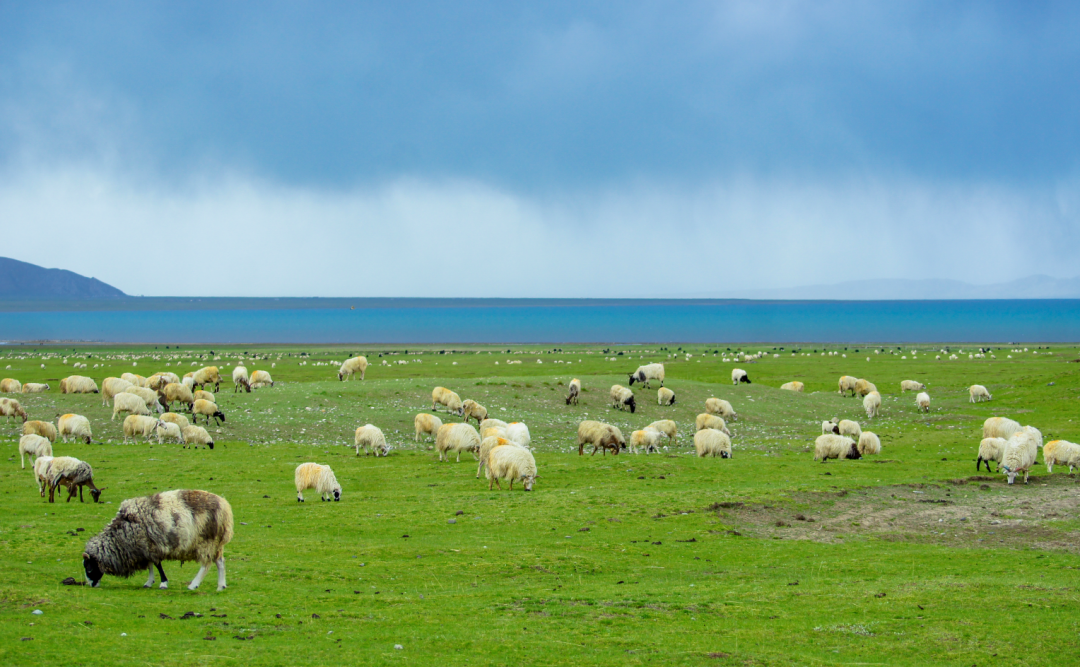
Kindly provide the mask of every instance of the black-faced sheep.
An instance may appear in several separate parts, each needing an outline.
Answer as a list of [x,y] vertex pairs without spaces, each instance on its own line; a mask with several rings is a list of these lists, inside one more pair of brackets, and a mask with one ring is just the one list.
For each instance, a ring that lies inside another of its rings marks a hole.
[[592,420],[585,420],[580,423],[577,432],[578,437],[579,455],[583,455],[583,448],[585,444],[592,444],[594,448],[591,454],[593,456],[598,449],[602,452],[602,456],[606,455],[606,450],[611,449],[616,456],[626,445],[626,441],[619,429],[612,425]]
[[629,385],[633,386],[634,382],[642,382],[647,388],[651,388],[649,384],[651,380],[658,380],[663,388],[664,385],[665,373],[664,365],[659,362],[650,364],[639,366],[637,370],[629,376]]
[[84,440],[86,444],[91,444],[92,433],[89,421],[85,416],[69,413],[58,418],[57,428],[59,437],[67,444],[69,437]]
[[192,409],[193,422],[197,424],[197,417],[203,415],[208,426],[211,417],[215,418],[215,423],[219,425],[226,421],[225,415],[220,409],[217,404],[205,399],[195,399]]
[[732,370],[731,375],[733,385],[737,385],[741,382],[742,383],[751,384],[751,382],[746,371],[741,369],[736,368]]
[[694,438],[695,450],[698,457],[708,457],[706,456],[725,458],[731,458],[732,454],[730,437],[725,433],[715,429],[706,428],[696,432]]
[[828,459],[834,458],[839,459],[860,459],[861,455],[856,442],[850,438],[839,435],[825,434],[818,437],[815,442],[815,450],[814,459],[819,460],[823,463]]
[[367,424],[356,428],[354,435],[354,442],[358,457],[362,446],[367,454],[369,451],[376,456],[387,456],[389,452],[389,447],[382,431],[377,427],[371,424]]
[[675,394],[671,389],[662,386],[658,391],[658,405],[663,406],[667,406],[674,405],[676,401]]
[[612,407],[622,410],[628,408],[631,413],[636,412],[636,402],[633,394],[631,390],[618,384],[611,386],[610,393],[610,397],[612,401]]
[[298,496],[298,502],[305,502],[302,493],[305,489],[313,489],[320,494],[321,500],[326,501],[340,501],[342,489],[329,465],[322,465],[312,462],[307,462],[299,465],[296,469],[294,478]]

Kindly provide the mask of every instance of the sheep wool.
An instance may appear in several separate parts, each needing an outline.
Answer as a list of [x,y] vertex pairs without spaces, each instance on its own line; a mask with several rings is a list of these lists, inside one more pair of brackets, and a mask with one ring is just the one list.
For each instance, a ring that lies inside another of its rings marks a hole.
[[22,386],[22,393],[26,394],[33,393],[43,393],[49,391],[51,387],[46,383],[27,383]]
[[746,371],[742,369],[736,368],[732,370],[731,375],[733,385],[737,385],[741,382],[742,383],[750,384],[751,382]]
[[269,372],[262,370],[257,370],[252,373],[250,380],[250,387],[252,390],[266,387],[273,387],[275,384]]
[[25,469],[25,456],[30,456],[32,465],[35,459],[44,456],[53,456],[51,443],[47,438],[34,434],[28,434],[21,437],[19,443],[19,448],[20,460],[22,469]]
[[852,376],[845,375],[840,377],[838,384],[839,394],[849,394],[853,397],[856,391],[856,386],[858,379]]
[[22,393],[22,384],[17,379],[9,378],[0,379],[0,393]]
[[525,448],[529,448],[531,444],[531,434],[526,424],[522,422],[513,422],[508,424],[505,430],[506,434],[506,438]]
[[636,454],[639,448],[644,449],[645,453],[659,452],[659,445],[666,436],[659,431],[649,428],[633,431],[628,445],[630,452]]
[[163,422],[170,423],[177,425],[181,430],[189,425],[188,419],[183,415],[172,412],[166,412],[159,417]]
[[242,365],[237,365],[232,372],[232,377],[234,384],[234,394],[242,389],[249,393],[251,392],[250,377],[247,368]]
[[525,491],[531,491],[535,482],[538,477],[536,463],[532,452],[522,447],[510,446],[499,446],[493,448],[488,455],[486,475],[489,481],[489,491],[493,483],[501,490],[500,480],[505,479],[509,481],[509,490],[512,491],[514,480],[520,481]]
[[982,439],[979,446],[977,458],[977,471],[979,471],[982,464],[985,463],[987,472],[991,472],[989,462],[993,461],[999,464],[999,469],[1008,441],[1007,439],[999,437],[988,437]]
[[927,413],[930,411],[930,398],[927,392],[921,392],[917,394],[916,401],[916,405],[919,411]]
[[212,403],[216,403],[216,399],[213,393],[203,390],[196,390],[193,394],[194,400],[204,400],[208,401]]
[[1069,474],[1071,475],[1074,469],[1080,466],[1080,445],[1064,440],[1054,440],[1047,443],[1043,448],[1044,460],[1047,467],[1047,472],[1052,473],[1053,465],[1058,464],[1069,466]]
[[184,440],[180,426],[175,423],[160,421],[156,425],[155,431],[159,445],[166,440],[173,440],[178,444],[182,444]]
[[695,430],[698,431],[705,429],[711,429],[718,430],[725,433],[730,437],[731,433],[726,424],[724,419],[718,416],[706,413],[700,413],[695,420]]
[[926,385],[917,381],[909,380],[905,380],[901,382],[901,389],[902,393],[909,391],[923,391],[926,389]]
[[841,420],[838,424],[838,433],[842,436],[850,436],[856,440],[860,437],[862,432],[861,427],[857,422],[850,420]]
[[83,502],[83,486],[90,486],[92,499],[95,503],[99,501],[101,490],[94,485],[92,468],[89,464],[72,457],[54,457],[49,467],[49,502],[54,503],[54,491],[61,485],[66,487],[70,491],[66,502],[70,502],[73,497],[78,494],[80,502]]
[[1037,447],[1031,447],[1032,441],[1029,434],[1019,431],[1008,440],[998,471],[1006,475],[1009,486],[1013,484],[1017,475],[1022,472],[1024,476],[1024,483],[1027,484],[1031,466],[1036,462]]
[[140,375],[128,372],[121,374],[121,379],[137,387],[146,387],[146,378]]
[[151,415],[150,411],[141,397],[127,392],[122,392],[115,395],[113,399],[113,408],[111,420],[115,420],[116,416],[121,413],[129,413],[132,415]]
[[66,414],[59,417],[57,425],[58,434],[62,439],[64,443],[67,443],[69,437],[79,440],[84,440],[86,444],[90,444],[92,437],[91,427],[88,419],[82,415],[72,414]]
[[187,589],[197,590],[213,562],[218,572],[217,591],[226,589],[224,550],[233,537],[234,520],[231,505],[220,496],[202,490],[174,490],[148,496],[123,500],[116,516],[101,533],[88,541],[83,555],[85,572],[90,586],[97,587],[105,574],[127,578],[144,569],[149,573],[145,588],[153,586],[155,567],[161,579],[160,589],[167,589],[168,580],[161,566],[162,561],[195,561],[201,566]]
[[612,407],[622,410],[628,408],[632,414],[636,411],[636,402],[632,391],[629,389],[617,384],[611,387],[610,392],[610,397],[612,401]]
[[482,421],[479,426],[479,429],[482,430],[493,427],[498,427],[504,430],[510,425],[506,422],[498,419],[493,418],[489,418]]
[[658,380],[662,388],[664,386],[665,372],[664,365],[659,362],[650,364],[639,366],[635,372],[630,374],[628,384],[633,387],[634,382],[639,382],[644,384],[646,388],[650,388],[650,380]]
[[359,456],[361,447],[363,447],[366,455],[369,451],[376,456],[387,456],[389,452],[389,447],[386,442],[383,432],[377,427],[371,424],[367,424],[356,428],[354,436],[354,442],[356,449],[356,455]]
[[864,397],[871,393],[877,391],[875,384],[865,379],[859,379],[856,381],[855,392],[859,397]]
[[879,454],[881,450],[881,444],[880,439],[875,433],[868,431],[864,431],[859,438],[857,446],[859,452],[861,456],[866,456]]
[[344,361],[341,365],[338,374],[339,381],[351,380],[355,373],[360,373],[360,380],[363,382],[368,362],[365,356],[357,356]]
[[0,401],[0,416],[5,416],[13,419],[21,417],[24,424],[28,419],[28,414],[18,401],[14,399],[2,398]]
[[446,407],[447,411],[458,416],[463,416],[464,412],[464,408],[461,400],[458,394],[444,387],[438,386],[432,390],[432,412],[437,411],[437,406],[442,405]]
[[45,437],[51,442],[55,442],[57,437],[57,430],[53,423],[36,420],[33,420],[23,423],[23,435],[33,434]]
[[573,404],[578,406],[578,400],[581,389],[581,383],[579,379],[573,378],[569,384],[569,393],[565,400],[567,405]]
[[502,446],[508,446],[521,447],[517,443],[504,437],[496,436],[488,436],[482,440],[478,453],[479,463],[476,476],[478,479],[480,474],[486,467],[489,454],[494,448]]
[[792,381],[784,384],[780,386],[780,390],[785,390],[803,393],[804,391],[805,384],[800,381]]
[[129,381],[114,377],[108,377],[103,380],[100,393],[102,397],[102,405],[107,405],[109,401],[119,394],[125,392],[129,389],[135,386]]
[[658,405],[663,406],[667,406],[674,405],[675,401],[675,393],[670,389],[662,386],[658,391]]
[[123,423],[123,430],[125,443],[130,438],[141,436],[149,440],[156,430],[159,425],[165,423],[153,417],[132,414],[126,417]]
[[206,429],[200,426],[193,425],[180,428],[185,448],[190,445],[194,448],[200,445],[207,446],[210,450],[214,449],[214,441]]
[[197,389],[201,389],[210,384],[215,384],[215,392],[219,391],[220,385],[220,375],[219,368],[215,366],[208,366],[195,371],[192,376],[193,382],[193,387]]
[[60,382],[60,390],[62,394],[99,393],[96,383],[89,377],[73,375],[63,379]]
[[860,459],[861,455],[855,441],[850,438],[839,435],[829,434],[823,434],[816,439],[814,460],[819,460],[823,463],[828,459],[834,458],[839,459]]
[[50,456],[41,456],[34,461],[33,470],[40,497],[44,498],[46,489],[48,485],[49,468],[54,457]]
[[666,435],[669,440],[669,443],[674,443],[677,437],[677,426],[675,421],[671,420],[659,420],[650,424],[645,428],[650,429],[654,429]]
[[144,402],[147,408],[154,412],[161,413],[165,411],[163,406],[160,401],[158,393],[151,389],[144,387],[133,387],[127,388],[126,392],[140,397]]
[[723,432],[715,429],[706,428],[700,430],[695,433],[694,440],[695,450],[698,457],[709,457],[732,458],[732,451],[730,437]]
[[863,398],[863,405],[868,419],[872,419],[877,415],[881,408],[882,400],[880,393],[876,391],[871,391]]
[[583,455],[583,448],[585,444],[592,444],[594,448],[591,455],[595,454],[598,449],[602,452],[602,456],[606,455],[606,450],[611,449],[616,456],[626,443],[620,430],[612,425],[592,420],[586,420],[579,423],[578,430],[578,437],[579,455]]
[[219,425],[226,421],[225,415],[215,403],[205,399],[196,399],[193,404],[192,408],[193,422],[197,423],[198,416],[202,415],[206,420],[206,424],[209,425],[209,421],[212,416],[215,420],[215,423]]
[[737,421],[737,414],[729,401],[713,397],[706,400],[705,405],[705,410],[707,413],[717,415],[729,421]]
[[340,501],[342,490],[330,466],[310,462],[301,464],[296,468],[294,478],[298,496],[298,502],[305,502],[302,492],[308,489],[314,489],[323,501]]
[[436,436],[435,448],[439,455],[439,461],[449,461],[449,453],[456,452],[457,462],[460,462],[460,455],[462,451],[469,451],[475,455],[478,451],[481,442],[479,434],[471,424],[463,423],[445,424],[438,430]]
[[163,389],[159,391],[159,396],[164,405],[165,409],[169,410],[172,403],[177,402],[187,405],[190,410],[194,403],[194,397],[191,388],[181,383],[169,383]]
[[988,401],[992,399],[991,395],[988,391],[985,386],[976,384],[969,387],[969,402],[973,403],[980,402],[984,400]]
[[839,430],[838,423],[833,421],[822,421],[822,434],[839,434]]
[[442,424],[442,420],[435,416],[424,413],[418,413],[414,418],[415,441],[419,442],[422,435],[429,435],[434,438]]
[[478,425],[487,418],[488,412],[486,408],[472,399],[467,399],[462,403],[464,421],[467,421],[471,418],[476,420]]
[[1022,428],[1018,422],[1007,418],[999,417],[991,417],[984,421],[983,428],[983,438],[998,437],[1008,439]]

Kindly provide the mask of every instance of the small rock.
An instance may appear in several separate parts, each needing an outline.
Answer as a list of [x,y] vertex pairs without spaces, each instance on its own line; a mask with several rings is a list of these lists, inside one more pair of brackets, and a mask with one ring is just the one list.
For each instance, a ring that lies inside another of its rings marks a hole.
[[456,519],[452,518],[448,519],[448,524],[456,524]]
[[121,633],[120,637],[125,637],[128,635],[125,633]]
[[463,515],[465,513],[461,510],[460,510],[455,513],[456,517],[457,516]]
[[31,612],[34,615],[43,615],[44,612],[41,610],[37,609]]
[[394,647],[397,650],[403,650],[403,645],[399,644],[395,644]]

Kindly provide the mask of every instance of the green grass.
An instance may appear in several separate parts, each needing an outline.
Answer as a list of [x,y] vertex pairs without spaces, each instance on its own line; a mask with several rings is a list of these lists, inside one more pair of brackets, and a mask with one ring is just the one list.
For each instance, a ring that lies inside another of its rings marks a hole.
[[[685,346],[677,360],[655,346],[539,346],[430,348],[401,348],[235,347],[178,351],[143,347],[13,348],[0,355],[0,374],[25,381],[51,381],[75,372],[100,379],[127,371],[192,370],[191,361],[231,368],[238,352],[268,355],[247,367],[271,370],[279,386],[249,394],[217,393],[228,422],[210,428],[220,444],[214,451],[121,442],[120,423],[98,397],[49,394],[18,396],[34,419],[71,411],[91,417],[95,444],[56,444],[55,453],[89,460],[106,504],[48,503],[37,497],[30,471],[18,469],[16,423],[1,426],[10,457],[0,476],[6,515],[0,526],[5,566],[0,572],[0,664],[383,664],[958,664],[1072,664],[1080,644],[1077,585],[1080,487],[1070,475],[1037,467],[1029,485],[1006,487],[1002,478],[973,470],[982,421],[995,414],[1039,426],[1046,438],[1079,439],[1076,348],[1059,346],[1019,353],[995,346],[996,359],[968,359],[969,344],[958,361],[934,360],[941,345],[877,354],[865,346],[806,346],[798,357],[766,346],[742,346],[771,356],[751,363],[721,361],[728,346]],[[171,590],[142,589],[142,574],[128,580],[106,577],[100,589],[60,585],[65,576],[82,580],[81,547],[112,517],[121,499],[176,488],[202,488],[228,497],[236,516],[236,536],[226,550],[229,589],[216,594],[213,570],[197,594],[185,589],[198,566],[165,563]],[[426,443],[413,442],[412,416],[430,407],[430,389],[438,383],[483,403],[495,417],[529,423],[541,476],[533,493],[488,491],[472,457],[440,465]],[[661,417],[678,421],[680,441],[661,455],[577,457],[575,426],[584,417],[610,421],[628,432]],[[822,419],[855,418],[882,437],[883,454],[861,461],[814,463],[811,450]],[[692,457],[692,421],[709,395],[736,405],[733,460]],[[633,415],[608,408],[607,389],[643,362],[663,360],[678,404],[661,409],[652,390],[635,388],[640,409]],[[296,502],[292,470],[303,460],[332,464],[345,491],[342,503]],[[867,426],[860,402],[835,394],[840,374],[869,378],[885,395],[884,415]],[[356,457],[350,445],[354,427],[369,422],[381,426],[395,450],[388,458]],[[336,365],[347,352],[364,352],[372,363],[365,382],[336,382]],[[903,378],[928,382],[934,409],[920,416],[911,393],[898,393]],[[586,386],[581,406],[564,406],[565,383],[575,376]],[[970,405],[965,387],[977,381],[991,389],[993,402]],[[746,368],[755,384],[731,386],[733,366]],[[805,395],[775,389],[792,378],[806,383]],[[91,368],[71,371],[76,359]]]

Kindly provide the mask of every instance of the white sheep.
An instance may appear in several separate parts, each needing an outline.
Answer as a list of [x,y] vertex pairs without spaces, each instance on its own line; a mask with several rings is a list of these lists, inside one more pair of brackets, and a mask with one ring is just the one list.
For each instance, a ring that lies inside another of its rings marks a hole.
[[985,386],[976,384],[969,387],[969,402],[973,403],[980,402],[983,400],[992,400],[992,396],[988,391]]
[[524,447],[529,448],[531,444],[531,434],[526,424],[522,422],[512,422],[505,427],[506,438]]
[[153,412],[162,413],[165,411],[163,405],[160,401],[159,395],[156,391],[143,387],[136,387],[134,386],[127,389],[126,392],[141,397],[147,408]]
[[857,441],[862,432],[861,427],[857,422],[850,420],[841,420],[838,425],[839,433],[840,436],[849,436]]
[[179,445],[184,442],[181,428],[178,424],[163,421],[159,421],[156,425],[155,431],[159,445],[168,439],[175,440]]
[[198,445],[207,446],[210,450],[214,449],[214,441],[206,429],[201,426],[194,425],[190,425],[185,427],[181,427],[181,431],[183,438],[185,448],[189,445],[196,449]]
[[928,413],[930,410],[930,398],[927,392],[921,392],[917,394],[916,401],[916,405],[919,411]]
[[77,494],[83,503],[83,486],[90,486],[92,499],[95,503],[99,502],[100,494],[103,489],[99,489],[94,485],[92,468],[89,464],[72,457],[54,457],[49,466],[49,475],[48,479],[49,491],[49,502],[54,503],[54,493],[59,486],[65,486],[69,492],[67,503]]
[[21,393],[23,389],[23,385],[17,379],[9,378],[0,379],[0,393]]
[[867,396],[871,392],[877,391],[876,385],[868,380],[862,379],[858,379],[856,382],[855,391],[856,395],[863,397]]
[[38,420],[31,420],[23,423],[23,435],[35,434],[46,438],[51,442],[55,443],[57,436],[57,428],[51,423]]
[[0,398],[0,417],[8,417],[12,419],[21,417],[24,425],[28,419],[28,413],[22,407],[18,400],[6,398]]
[[1054,440],[1045,444],[1043,449],[1044,459],[1048,473],[1052,473],[1053,464],[1068,465],[1070,476],[1073,472],[1074,468],[1080,467],[1080,445],[1064,440]]
[[988,437],[982,439],[979,446],[977,460],[977,471],[979,471],[982,464],[985,463],[987,472],[991,472],[989,462],[993,461],[999,464],[999,469],[1008,441],[1006,438],[996,437]]
[[677,426],[675,421],[667,419],[665,420],[658,420],[645,427],[648,429],[654,429],[666,435],[670,444],[674,444],[677,437]]
[[50,385],[46,383],[27,383],[22,386],[22,393],[26,394],[31,393],[43,393],[50,390]]
[[251,392],[250,377],[247,368],[241,364],[234,367],[232,374],[232,379],[234,383],[234,393],[238,392],[242,389],[249,393]]
[[1013,484],[1018,473],[1024,472],[1024,483],[1027,484],[1031,466],[1036,462],[1038,447],[1036,440],[1031,433],[1022,429],[1013,435],[1008,441],[998,470],[1007,476],[1009,485]]
[[737,414],[731,404],[726,400],[713,397],[706,400],[705,405],[705,410],[707,413],[717,415],[729,421],[737,421]]
[[706,413],[700,413],[695,420],[695,431],[699,431],[708,428],[722,431],[730,437],[731,433],[726,424],[724,419],[718,416]]
[[60,381],[60,388],[61,394],[99,393],[96,383],[89,377],[73,375],[65,378]]
[[176,424],[181,430],[185,427],[189,425],[188,419],[183,415],[171,412],[168,412],[161,415],[160,418],[164,422]]
[[731,376],[733,385],[738,385],[740,382],[750,384],[751,382],[746,371],[738,368],[734,368],[731,373]]
[[82,415],[72,414],[68,413],[59,417],[57,425],[58,433],[64,443],[68,443],[68,438],[81,439],[87,444],[91,444],[92,433],[90,424],[88,419]]
[[780,388],[781,390],[785,390],[797,392],[804,392],[805,386],[803,382],[799,381],[791,381],[781,385]]
[[419,442],[422,434],[426,435],[430,435],[434,438],[443,423],[438,417],[424,413],[418,413],[414,418],[415,441]]
[[377,427],[371,424],[367,424],[356,428],[354,436],[354,442],[356,449],[356,455],[359,456],[361,447],[363,447],[366,453],[373,453],[376,457],[380,456],[387,456],[390,449],[386,442],[383,432]]
[[629,408],[631,413],[636,412],[636,403],[632,390],[617,384],[611,387],[610,392],[610,397],[612,401],[612,407],[619,409]]
[[446,407],[447,411],[458,416],[463,416],[464,412],[463,404],[458,394],[444,387],[438,386],[432,390],[432,412],[437,411],[437,406],[442,405]]
[[530,451],[522,447],[508,446],[499,446],[493,448],[488,455],[486,475],[489,481],[489,491],[493,481],[501,491],[500,479],[509,479],[511,492],[514,480],[520,480],[525,491],[532,491],[535,480],[539,477],[534,456]]
[[342,489],[329,465],[322,465],[312,462],[301,463],[296,469],[294,477],[298,502],[305,502],[302,491],[309,489],[313,489],[320,494],[321,501],[340,501]]
[[732,458],[732,451],[730,437],[725,433],[716,429],[706,428],[696,432],[694,436],[694,443],[697,456],[701,457],[712,456],[710,457]]
[[136,386],[129,381],[114,377],[106,377],[102,383],[100,393],[102,397],[102,405],[107,405],[109,401],[113,399],[118,394],[123,393]]
[[676,399],[675,394],[671,389],[662,386],[658,391],[658,405],[663,406],[667,406],[674,405]]
[[583,454],[583,448],[585,444],[592,444],[594,448],[591,456],[600,449],[602,456],[606,456],[607,449],[612,449],[613,453],[617,455],[621,449],[625,447],[626,441],[619,428],[612,425],[592,420],[586,420],[579,423],[577,434],[578,438],[579,456]]
[[192,376],[193,382],[193,388],[198,389],[202,389],[211,384],[215,385],[214,392],[219,391],[220,385],[220,374],[218,366],[208,366],[195,371]]
[[44,498],[45,490],[48,486],[49,470],[54,456],[40,456],[34,462],[33,467],[33,471],[37,485],[40,497]]
[[664,385],[665,371],[663,363],[653,363],[639,366],[637,370],[629,376],[629,385],[633,386],[634,382],[640,382],[645,384],[646,388],[651,388],[649,382],[652,380],[658,380],[663,388]]
[[271,387],[275,386],[275,382],[272,378],[270,373],[264,370],[256,370],[251,374],[250,381],[250,387],[252,390],[266,387]]
[[838,384],[838,393],[843,394],[850,392],[850,396],[854,396],[856,391],[856,386],[858,379],[852,376],[845,375],[840,377]]
[[492,449],[502,446],[509,446],[520,447],[519,444],[504,437],[496,436],[489,436],[482,439],[478,452],[479,463],[476,476],[478,478],[486,466],[489,455]]
[[205,390],[197,390],[193,392],[193,396],[197,402],[199,400],[204,400],[208,401],[212,403],[216,403],[216,399],[213,393]]
[[882,401],[880,393],[876,391],[872,391],[863,398],[863,405],[868,419],[874,418],[878,413],[881,407]]
[[628,448],[630,452],[636,454],[639,447],[644,449],[646,454],[656,451],[659,452],[660,444],[665,437],[665,434],[657,430],[649,428],[633,431],[628,444]]
[[24,456],[29,456],[33,465],[34,459],[44,456],[52,456],[53,454],[51,443],[47,438],[33,434],[21,436],[19,443],[20,460],[22,469],[25,469],[25,460]]
[[345,360],[341,365],[338,374],[339,381],[350,380],[355,373],[359,372],[362,381],[364,379],[368,362],[366,357],[362,356],[358,356]]
[[115,420],[116,416],[121,413],[129,413],[132,415],[151,415],[150,411],[141,397],[127,392],[122,392],[113,396],[113,408],[111,420]]
[[213,417],[218,425],[226,421],[225,415],[214,402],[204,399],[196,399],[192,407],[193,422],[197,423],[197,416],[202,415],[206,420],[206,424],[209,425],[210,418]]
[[839,429],[838,422],[834,421],[822,421],[822,434],[839,434]]
[[158,426],[165,423],[154,417],[132,414],[125,418],[123,425],[124,438],[125,442],[130,438],[142,436],[149,440],[154,433]]
[[474,400],[470,399],[466,399],[462,404],[464,421],[467,421],[471,418],[476,419],[478,425],[485,419],[487,419],[488,412],[486,408]]
[[121,375],[121,379],[137,387],[145,387],[147,382],[146,378],[140,375],[128,372],[126,372]]
[[567,405],[573,404],[578,405],[578,398],[581,391],[581,383],[579,379],[573,378],[569,384],[569,394],[565,400]]
[[479,430],[482,430],[493,427],[500,427],[504,432],[509,425],[507,422],[493,418],[489,418],[482,421],[479,426]]
[[468,451],[476,455],[480,444],[480,435],[471,424],[463,423],[455,423],[453,424],[444,424],[438,431],[436,435],[435,449],[439,454],[439,461],[449,461],[449,453],[454,452],[457,456],[456,462],[460,462],[460,451]]
[[169,383],[163,389],[159,391],[159,398],[164,404],[165,409],[169,410],[172,403],[177,402],[187,405],[190,411],[194,403],[194,398],[192,389],[183,383]]
[[1007,439],[1022,428],[1018,422],[1007,418],[999,417],[992,417],[985,420],[983,426],[983,438],[997,437]]
[[901,382],[901,387],[902,393],[909,391],[925,391],[926,385],[917,381],[911,380],[905,380]]
[[829,434],[823,434],[816,439],[814,460],[819,460],[823,463],[828,459],[834,458],[839,459],[860,459],[861,455],[856,442],[850,438],[841,435]]
[[866,456],[879,454],[881,450],[881,444],[880,439],[875,433],[868,431],[864,431],[860,436],[857,445],[858,450],[861,456]]

